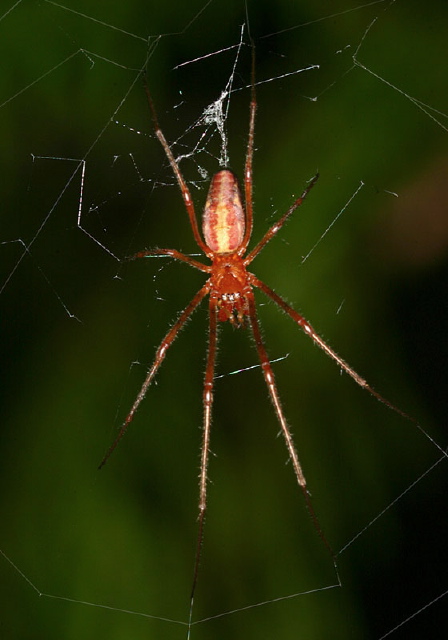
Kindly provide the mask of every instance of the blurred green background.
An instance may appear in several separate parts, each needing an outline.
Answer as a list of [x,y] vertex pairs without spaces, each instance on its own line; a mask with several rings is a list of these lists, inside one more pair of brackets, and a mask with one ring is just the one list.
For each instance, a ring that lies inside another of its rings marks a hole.
[[[203,276],[184,265],[152,259],[121,265],[77,227],[80,173],[69,181],[77,163],[56,158],[86,159],[82,226],[119,258],[150,246],[174,247],[189,253],[197,252],[177,188],[152,130],[142,83],[135,80],[149,50],[148,79],[166,138],[177,143],[175,154],[191,154],[204,129],[195,127],[204,108],[220,96],[232,71],[235,49],[175,69],[180,64],[238,44],[246,13],[244,2],[109,2],[69,1],[64,4],[85,17],[47,2],[22,2],[0,20],[0,112],[2,173],[1,294],[2,426],[0,432],[1,548],[40,592],[183,621],[187,619],[196,534],[202,385],[207,338],[206,306],[200,309],[176,341],[125,439],[101,473],[96,469],[140,387],[159,340],[202,283]],[[328,343],[381,393],[416,418],[440,446],[446,447],[447,284],[448,274],[446,39],[448,8],[444,2],[379,2],[357,10],[357,4],[280,0],[268,4],[249,1],[247,10],[257,55],[258,105],[254,167],[255,243],[317,171],[322,175],[306,203],[252,266],[253,271],[308,318]],[[293,593],[318,591],[194,626],[190,638],[379,638],[446,590],[446,463],[442,462],[337,557],[343,588],[321,590],[337,582],[331,559],[306,515],[259,369],[224,375],[257,364],[256,353],[247,331],[222,326],[216,386],[207,520],[194,617],[198,619]],[[440,453],[416,428],[362,392],[279,311],[259,295],[260,315],[270,358],[287,357],[274,366],[279,389],[321,524],[337,554],[440,457]],[[4,638],[115,639],[185,638],[185,626],[126,613],[44,598],[5,560],[0,562],[0,630]],[[245,45],[237,64],[227,126],[232,169],[242,176],[248,123],[250,49]],[[209,176],[219,168],[217,139],[180,163],[201,212]],[[447,627],[441,600],[392,634],[396,638],[441,638]],[[364,186],[325,237],[321,237],[362,182]],[[379,77],[354,65],[352,57],[362,40],[358,60]],[[15,238],[30,246],[30,253],[18,264],[23,247]],[[440,112],[419,108],[408,95]],[[288,75],[313,64],[320,69]],[[304,264],[301,259],[321,240]]]

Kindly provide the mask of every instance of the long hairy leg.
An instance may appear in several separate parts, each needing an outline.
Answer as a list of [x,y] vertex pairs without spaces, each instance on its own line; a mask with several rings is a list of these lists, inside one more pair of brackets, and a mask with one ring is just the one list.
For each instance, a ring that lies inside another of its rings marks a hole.
[[244,255],[251,237],[253,226],[253,214],[252,191],[253,182],[252,173],[253,156],[254,138],[255,120],[257,105],[255,87],[255,47],[252,42],[251,88],[251,95],[250,108],[248,141],[246,155],[244,179],[245,197],[245,218],[246,226],[243,241],[238,251],[239,255]]
[[319,335],[305,318],[291,307],[267,285],[252,275],[251,278],[251,283],[262,291],[269,297],[283,310],[288,314],[313,341],[318,346],[332,359],[361,387],[367,390],[373,396],[381,402],[400,415],[414,422],[415,420],[394,405],[371,387],[364,378],[363,378],[338,355]]
[[154,129],[156,135],[170,163],[173,172],[177,180],[187,212],[194,237],[199,247],[207,256],[211,257],[212,253],[208,246],[204,242],[200,234],[194,206],[190,191],[167,141],[159,125],[156,111],[145,77],[145,90],[152,117]]
[[185,263],[203,272],[211,273],[211,265],[205,265],[191,257],[186,255],[175,249],[157,248],[152,249],[146,249],[138,252],[126,259],[129,261],[142,258],[164,255],[171,258]]
[[266,384],[271,398],[278,421],[280,425],[293,466],[297,481],[304,496],[306,505],[315,528],[334,560],[334,554],[332,549],[324,534],[312,504],[307,488],[306,480],[298,456],[293,440],[291,432],[289,428],[284,414],[276,384],[274,375],[261,334],[260,328],[257,316],[255,301],[253,294],[247,295],[249,307],[249,316],[257,350]]
[[270,240],[276,235],[296,209],[302,205],[308,194],[314,186],[319,178],[319,174],[316,174],[311,180],[306,188],[302,193],[292,204],[289,208],[274,225],[271,226],[262,238],[244,259],[244,265],[248,266]]
[[269,297],[284,311],[291,317],[294,321],[313,341],[318,346],[324,351],[324,353],[338,364],[344,372],[348,374],[360,387],[364,389],[372,396],[399,415],[413,423],[426,438],[446,457],[448,457],[448,452],[443,449],[422,427],[417,420],[399,408],[379,393],[325,342],[306,319],[289,305],[269,287],[263,282],[250,273],[250,281],[252,285],[257,287]]
[[148,372],[145,380],[128,414],[115,439],[103,458],[98,468],[101,469],[105,464],[124,435],[137,410],[145,396],[150,385],[165,357],[167,351],[182,328],[185,323],[201,302],[205,296],[209,293],[210,287],[209,280],[205,285],[199,290],[187,306],[182,312],[177,320],[162,340],[158,348],[153,362]]
[[194,598],[198,577],[202,548],[204,523],[207,505],[207,478],[210,447],[211,416],[213,401],[214,375],[217,347],[217,314],[216,299],[211,295],[209,305],[209,340],[206,367],[203,390],[203,404],[204,410],[201,452],[199,491],[199,505],[198,528],[197,542],[193,574],[193,579],[190,598],[190,619],[189,628],[191,624]]

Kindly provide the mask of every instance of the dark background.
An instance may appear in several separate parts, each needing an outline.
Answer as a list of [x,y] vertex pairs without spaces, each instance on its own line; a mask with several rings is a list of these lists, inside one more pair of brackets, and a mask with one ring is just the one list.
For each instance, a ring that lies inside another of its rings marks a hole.
[[[134,81],[148,54],[147,36],[167,35],[150,39],[148,79],[167,140],[180,140],[174,153],[189,153],[204,129],[190,128],[224,89],[232,69],[235,49],[174,70],[175,66],[238,43],[247,12],[243,2],[145,2],[107,3],[69,0],[64,4],[100,23],[45,2],[22,2],[0,21],[0,129],[2,170],[1,293],[2,403],[0,441],[1,549],[25,575],[4,560],[0,564],[0,631],[4,638],[185,638],[185,626],[39,596],[39,592],[182,621],[187,619],[196,533],[202,382],[207,338],[206,307],[200,309],[176,341],[124,441],[101,473],[96,469],[140,387],[156,347],[169,326],[203,282],[203,276],[184,265],[149,259],[122,265],[77,228],[80,174],[69,181],[77,163],[56,158],[86,159],[82,225],[119,258],[151,245],[197,252],[177,187],[153,133],[142,83]],[[446,33],[448,12],[445,2],[380,2],[359,10],[354,2],[247,3],[257,56],[258,106],[254,168],[255,242],[319,169],[321,176],[308,201],[252,265],[254,272],[307,317],[335,350],[389,400],[416,418],[440,447],[446,447],[447,279],[448,274]],[[337,558],[343,588],[323,589],[337,582],[332,561],[307,516],[258,368],[216,380],[208,514],[194,619],[296,593],[318,591],[203,623],[192,629],[192,638],[379,638],[446,591],[446,462],[442,462],[415,486],[411,486],[442,455],[417,428],[364,393],[311,343],[290,320],[259,295],[260,314],[270,358],[289,357],[275,365],[278,386],[322,527],[336,554],[362,532]],[[242,176],[248,124],[250,47],[244,46],[237,65],[227,125],[232,168]],[[223,325],[217,375],[256,365],[256,353],[247,332]],[[200,213],[208,187],[197,166],[210,175],[218,169],[218,144],[212,139],[203,153],[181,162]],[[447,629],[440,601],[392,633],[394,638],[440,638]],[[362,182],[364,187],[305,262],[300,264]],[[262,83],[315,63],[321,68]],[[354,65],[352,57],[365,34],[358,58],[373,74]],[[364,528],[408,488],[406,495],[363,532]],[[32,245],[11,276],[24,248],[16,239]]]

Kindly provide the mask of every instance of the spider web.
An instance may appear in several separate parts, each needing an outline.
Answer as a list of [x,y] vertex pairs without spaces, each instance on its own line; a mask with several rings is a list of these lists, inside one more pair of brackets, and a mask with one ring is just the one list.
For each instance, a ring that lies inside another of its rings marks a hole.
[[447,228],[444,212],[447,96],[441,78],[447,11],[435,3],[379,2],[337,5],[278,2],[267,11],[255,3],[232,5],[215,2],[130,4],[93,10],[90,2],[12,2],[0,17],[3,67],[0,106],[3,155],[1,257],[3,377],[1,578],[2,627],[7,638],[41,637],[185,637],[196,531],[197,479],[206,324],[205,311],[199,311],[172,348],[127,437],[101,474],[95,469],[135,395],[158,341],[204,279],[201,275],[162,258],[122,265],[119,259],[147,246],[164,246],[197,253],[170,167],[153,134],[140,74],[145,67],[161,124],[200,210],[211,174],[228,162],[241,177],[247,138],[250,67],[249,26],[256,45],[257,117],[254,167],[255,241],[289,205],[317,169],[322,176],[306,204],[253,264],[253,271],[300,310],[338,352],[390,400],[419,419],[429,437],[364,394],[260,296],[260,313],[268,350],[275,363],[278,386],[323,529],[336,552],[338,573],[307,517],[276,425],[246,332],[222,327],[213,424],[209,508],[191,637],[364,638],[441,637],[446,626],[440,601],[446,593],[444,499],[446,478],[444,365],[447,361],[445,304]]

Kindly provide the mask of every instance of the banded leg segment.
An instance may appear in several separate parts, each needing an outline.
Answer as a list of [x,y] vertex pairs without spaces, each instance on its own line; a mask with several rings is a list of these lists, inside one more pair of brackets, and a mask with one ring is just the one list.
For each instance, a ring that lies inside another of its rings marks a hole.
[[289,428],[284,414],[276,384],[274,375],[261,334],[259,322],[257,316],[255,301],[253,293],[247,295],[249,307],[249,316],[257,350],[261,365],[263,374],[274,408],[279,423],[284,437],[290,458],[292,462],[297,481],[303,494],[308,511],[315,527],[319,535],[333,558],[334,558],[334,553],[324,534],[312,504],[307,488],[306,480],[298,456],[293,440],[291,432]]
[[283,310],[291,317],[294,321],[313,341],[319,347],[333,360],[361,387],[365,389],[375,398],[398,414],[416,424],[416,421],[410,416],[397,407],[371,387],[365,379],[363,378],[325,342],[314,329],[310,323],[300,314],[291,307],[267,285],[251,274],[251,283],[262,291],[269,297]]
[[209,341],[203,391],[203,404],[204,410],[200,468],[198,533],[191,594],[191,601],[193,601],[198,575],[202,548],[204,523],[207,504],[207,480],[210,446],[210,439],[212,412],[214,389],[214,376],[217,347],[217,302],[215,297],[211,294],[209,302]]
[[210,281],[207,281],[205,285],[199,290],[187,306],[182,312],[177,320],[165,336],[157,349],[155,357],[144,382],[117,436],[105,455],[98,468],[101,469],[105,464],[124,435],[137,410],[145,396],[150,385],[165,357],[167,351],[188,319],[209,292],[210,288]]

